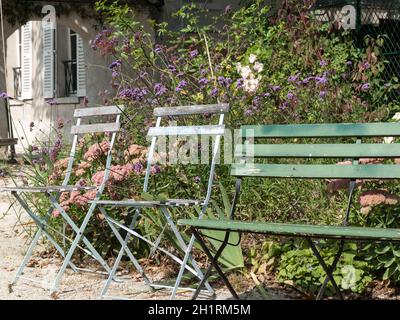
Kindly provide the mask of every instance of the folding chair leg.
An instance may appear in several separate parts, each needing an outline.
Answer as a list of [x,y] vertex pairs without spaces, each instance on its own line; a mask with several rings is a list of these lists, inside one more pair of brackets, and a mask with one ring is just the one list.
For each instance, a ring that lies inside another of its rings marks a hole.
[[[108,216],[106,211],[103,207],[99,207],[100,210],[105,217],[107,222],[112,230],[116,236],[121,245],[121,248],[111,271],[104,287],[101,292],[101,297],[105,296],[113,279],[122,258],[124,254],[124,252],[127,253],[131,261],[139,273],[143,278],[146,284],[150,285],[151,281],[149,280],[141,266],[127,246],[128,241],[131,237],[130,233],[127,233],[124,240],[121,235],[115,227],[109,220],[109,216]],[[132,229],[136,222],[139,215],[138,212],[136,212],[129,226],[130,229]]]
[[[108,265],[97,251],[90,242],[85,236],[86,235],[82,234],[82,240],[84,244],[85,244],[89,251],[85,251],[87,253],[99,262],[104,269],[108,272],[110,272],[109,266]],[[72,228],[74,232],[78,233],[79,231],[78,227],[65,211],[54,197],[50,195],[48,195],[51,201],[53,206],[59,211],[61,215],[64,219]],[[94,207],[92,211],[93,213],[94,209]]]
[[[180,270],[178,274],[177,279],[174,286],[173,290],[171,294],[170,299],[171,300],[175,299],[175,297],[182,279],[186,264],[188,263],[188,260],[192,250],[195,240],[195,239],[194,235],[192,235],[187,248]],[[203,279],[205,276],[204,274]]]
[[205,283],[210,275],[213,267],[214,267],[222,279],[228,289],[234,298],[234,299],[239,300],[239,296],[238,295],[230,283],[228,279],[221,269],[218,264],[218,260],[229,241],[229,232],[227,232],[224,241],[219,248],[216,253],[214,257],[212,255],[201,236],[195,228],[191,228],[192,232],[195,237],[199,242],[203,250],[211,261],[210,265],[206,271],[202,280],[192,298],[192,300],[197,299],[202,287]]
[[[75,252],[76,248],[81,240],[88,223],[92,215],[96,205],[92,204],[88,212],[85,217],[83,222],[74,239],[61,267],[55,279],[54,283],[52,287],[51,292],[52,293],[58,290],[59,284],[68,264],[69,264],[73,254]],[[107,264],[104,262],[106,266],[105,269],[109,272],[111,271]]]
[[[191,255],[191,249],[193,248],[190,248],[186,245],[184,240],[181,234],[175,224],[172,218],[169,214],[166,208],[160,208],[163,212],[177,239],[181,248],[185,253],[185,256],[188,251],[188,258],[190,261],[197,274],[197,276],[201,281],[204,277],[204,276],[202,272],[194,258]],[[206,289],[211,293],[209,294],[214,294],[214,291],[211,286],[208,282],[205,282],[205,285]],[[184,266],[184,262],[183,260],[182,266]]]
[[317,258],[321,266],[327,275],[335,290],[340,299],[344,299],[343,298],[342,294],[339,288],[334,279],[333,274],[333,270],[327,266],[322,257],[315,246],[315,245],[310,238],[306,238],[314,254]]
[[[36,224],[38,228],[34,237],[32,241],[16,274],[13,280],[10,284],[11,286],[15,285],[19,278],[22,274],[34,251],[37,245],[37,243],[43,234],[46,236],[60,254],[64,257],[65,253],[55,240],[51,236],[51,235],[47,233],[45,229],[45,225],[47,222],[53,209],[53,208],[49,209],[46,216],[44,222],[40,221],[38,217],[33,213],[27,204],[19,195],[15,193],[14,196],[19,203],[33,220]],[[75,265],[72,262],[68,265],[76,272],[77,270]]]

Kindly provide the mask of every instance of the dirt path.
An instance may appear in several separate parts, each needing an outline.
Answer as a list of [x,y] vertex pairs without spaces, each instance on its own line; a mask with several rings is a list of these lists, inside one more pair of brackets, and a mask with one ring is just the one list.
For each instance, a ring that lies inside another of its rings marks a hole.
[[[0,300],[11,299],[99,299],[99,295],[105,281],[105,277],[101,275],[84,273],[75,273],[71,270],[67,270],[63,278],[59,293],[51,298],[48,290],[61,264],[61,260],[50,255],[46,255],[45,246],[41,245],[31,260],[26,269],[25,276],[37,281],[37,283],[20,279],[16,285],[10,291],[9,284],[13,279],[22,260],[28,246],[28,238],[22,227],[18,223],[17,215],[12,211],[8,211],[10,204],[10,198],[1,193],[0,198]],[[113,296],[123,296],[133,299],[169,299],[168,291],[151,292],[148,287],[139,280],[132,280],[138,275],[123,275],[130,279],[121,283],[114,283],[108,293]],[[218,290],[217,299],[226,299],[230,297],[229,293],[224,290]],[[27,214],[23,214],[21,219],[25,222],[29,222]],[[188,294],[180,298],[189,298]]]

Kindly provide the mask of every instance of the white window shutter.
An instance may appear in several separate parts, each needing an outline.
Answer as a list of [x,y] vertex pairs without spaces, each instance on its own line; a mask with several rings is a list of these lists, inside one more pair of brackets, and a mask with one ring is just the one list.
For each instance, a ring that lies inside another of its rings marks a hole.
[[22,29],[21,33],[22,37],[21,41],[22,45],[21,70],[22,74],[22,78],[21,93],[22,99],[32,99],[32,22],[30,21],[21,27]]
[[51,21],[50,23],[44,23],[43,26],[43,95],[46,99],[50,98],[54,98],[54,38],[54,32]]
[[86,95],[86,71],[85,56],[83,42],[82,38],[77,33],[77,42],[76,40],[77,46],[77,96],[80,97],[85,97]]

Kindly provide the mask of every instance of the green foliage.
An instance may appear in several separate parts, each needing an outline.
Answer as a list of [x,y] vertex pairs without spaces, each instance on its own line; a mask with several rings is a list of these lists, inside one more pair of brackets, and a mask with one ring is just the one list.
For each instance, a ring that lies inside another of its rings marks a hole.
[[[360,254],[360,258],[368,262],[371,268],[373,268],[378,275],[384,280],[390,279],[395,283],[400,283],[400,244],[384,242],[382,243],[371,243],[364,245]],[[377,206],[371,211],[366,218],[365,225],[383,228],[400,228],[400,207]]]
[[[325,280],[326,274],[318,262],[317,258],[313,255],[312,250],[301,245],[282,254],[280,260],[277,275],[278,280],[284,281],[291,280],[297,286],[304,288],[309,292],[315,294]],[[356,244],[346,244],[341,258],[333,275],[336,282],[341,289],[361,293],[372,279],[368,271],[368,262],[362,261],[357,259],[357,248]],[[332,264],[338,247],[330,245],[324,241],[320,241],[319,244],[321,254],[328,266]],[[331,294],[335,292],[330,282],[327,287],[327,292]]]

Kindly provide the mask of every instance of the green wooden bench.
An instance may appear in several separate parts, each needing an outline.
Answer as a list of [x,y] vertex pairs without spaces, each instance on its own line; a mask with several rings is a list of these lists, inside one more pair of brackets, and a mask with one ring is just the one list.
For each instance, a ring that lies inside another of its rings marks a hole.
[[[209,276],[214,266],[217,271],[234,297],[238,298],[237,294],[222,271],[218,264],[218,259],[229,241],[229,232],[256,233],[286,237],[300,237],[306,239],[316,257],[327,275],[316,297],[318,299],[322,298],[327,285],[330,281],[339,297],[342,298],[341,292],[333,277],[333,273],[343,251],[345,240],[387,241],[400,241],[400,229],[370,228],[348,225],[349,216],[356,179],[400,179],[400,166],[388,161],[383,164],[358,164],[359,158],[393,158],[400,157],[400,149],[399,144],[383,144],[381,138],[388,136],[400,137],[400,123],[376,123],[360,124],[273,125],[247,126],[241,127],[241,136],[245,143],[236,146],[235,155],[241,157],[242,161],[232,165],[231,175],[237,177],[236,188],[231,211],[230,220],[204,220],[186,219],[180,220],[178,224],[190,226],[193,233],[212,262],[204,275],[203,283]],[[255,177],[273,178],[322,179],[350,179],[347,208],[342,225],[336,226],[264,222],[258,221],[242,221],[234,219],[235,209],[238,200],[243,179]],[[324,261],[312,238],[323,239],[335,239],[339,241],[339,248],[332,264],[328,266]],[[225,239],[213,257],[198,229],[222,230],[226,232]],[[333,138],[337,141],[347,141],[333,144],[326,141],[324,143],[275,143],[280,140],[298,138],[303,141]],[[348,165],[326,164],[312,164],[311,159],[351,159],[353,163]],[[275,158],[274,164],[258,163],[264,158]],[[292,164],[296,159],[310,159],[301,163]],[[270,139],[274,139],[275,144],[264,144]],[[197,298],[202,282],[193,298]],[[361,143],[364,138],[374,142]],[[282,163],[279,159],[285,159],[286,163]],[[262,138],[262,143],[256,143]],[[253,142],[248,141],[253,138]]]

